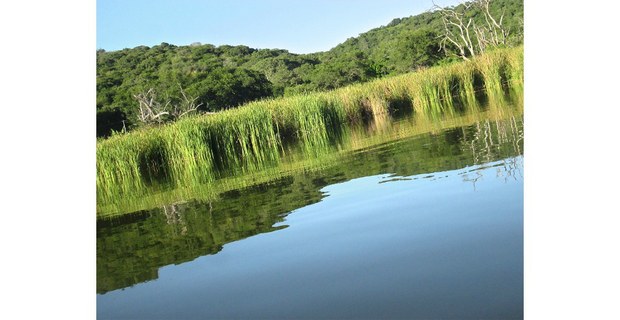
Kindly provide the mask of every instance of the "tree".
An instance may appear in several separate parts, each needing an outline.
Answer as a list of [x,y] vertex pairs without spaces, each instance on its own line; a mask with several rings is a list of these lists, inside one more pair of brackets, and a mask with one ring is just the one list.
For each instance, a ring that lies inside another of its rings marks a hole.
[[[348,84],[367,81],[384,75],[395,75],[414,70],[419,67],[435,65],[445,60],[470,58],[472,54],[464,45],[463,52],[445,38],[445,26],[446,12],[435,10],[410,17],[394,19],[388,26],[376,28],[352,38],[327,51],[308,54],[296,54],[280,49],[253,49],[246,46],[217,46],[206,44],[200,45],[176,46],[165,43],[151,47],[145,46],[113,51],[97,50],[97,92],[96,105],[98,118],[102,116],[101,123],[107,122],[107,117],[124,115],[126,127],[130,130],[141,124],[135,95],[147,92],[152,88],[163,105],[170,100],[170,108],[184,100],[177,85],[181,85],[188,97],[197,97],[195,104],[201,104],[199,111],[216,111],[237,106],[249,101],[266,97],[337,88]],[[451,9],[461,18],[463,27],[471,20],[469,27],[470,44],[475,55],[494,46],[522,44],[523,14],[523,0],[472,1]],[[448,23],[455,40],[459,40],[460,29]],[[161,115],[163,121],[168,121],[171,115]],[[437,52],[437,45],[443,52]]]
[[272,95],[272,85],[262,73],[255,71],[242,68],[228,68],[223,67],[199,74],[192,78],[191,84],[187,89],[193,96],[198,97],[198,101],[208,106],[208,111],[216,111],[235,107],[247,102]]
[[444,57],[440,50],[442,50],[438,34],[428,29],[418,29],[416,30],[401,34],[399,41],[399,57],[402,64],[402,71],[407,72],[418,68],[431,66],[435,64]]
[[170,114],[167,110],[170,103],[170,101],[167,101],[164,103],[161,102],[153,88],[151,88],[145,92],[141,92],[133,96],[138,101],[138,120],[145,124],[160,123],[165,121],[165,116]]
[[[458,51],[456,55],[465,60],[482,53],[489,47],[494,47],[506,44],[510,32],[503,25],[504,12],[497,20],[492,14],[489,7],[492,0],[474,0],[462,4],[461,8],[447,7],[441,7],[435,4],[433,7],[441,16],[443,25],[443,30],[441,46],[445,53],[449,56],[450,47],[454,48]],[[477,23],[474,17],[475,13],[480,13],[485,21]]]
[[201,104],[196,104],[197,98],[188,96],[180,85],[179,85],[181,96],[178,103],[172,104],[170,100],[162,101],[158,98],[157,94],[153,88],[135,95],[134,96],[138,103],[138,120],[145,124],[160,124],[167,121],[175,121],[188,114],[197,111]]

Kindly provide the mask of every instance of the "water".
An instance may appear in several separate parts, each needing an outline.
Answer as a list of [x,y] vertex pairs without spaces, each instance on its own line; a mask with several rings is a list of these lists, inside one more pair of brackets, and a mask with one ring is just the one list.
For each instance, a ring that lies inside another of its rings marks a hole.
[[[97,222],[97,311],[99,319],[217,319],[348,318],[467,319],[471,318],[518,319],[523,318],[523,191],[522,122],[520,117],[512,115],[493,119],[486,117],[429,127],[424,133],[404,134],[412,123],[401,121],[382,126],[375,122],[373,129],[350,141],[346,152],[332,153],[311,160],[292,157],[291,163],[304,163],[269,179],[256,179],[257,183],[241,188],[231,188],[215,197],[200,197],[197,187],[190,198]],[[136,207],[151,207],[156,202],[140,202]]]

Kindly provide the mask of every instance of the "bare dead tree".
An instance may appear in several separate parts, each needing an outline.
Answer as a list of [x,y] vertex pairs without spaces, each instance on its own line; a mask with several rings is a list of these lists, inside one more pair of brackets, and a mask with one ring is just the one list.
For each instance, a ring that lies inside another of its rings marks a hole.
[[[452,45],[459,51],[456,55],[465,60],[484,52],[487,48],[506,44],[510,32],[503,25],[503,12],[499,19],[495,19],[490,12],[489,6],[492,0],[474,0],[472,1],[463,3],[463,10],[458,10],[453,7],[442,7],[434,3],[432,10],[439,12],[444,26],[444,30],[440,44],[445,53],[449,53],[448,46]],[[466,13],[473,8],[477,8],[483,13],[484,23],[478,26],[472,17],[466,18]]]
[[178,103],[172,104],[170,100],[163,102],[158,98],[157,94],[153,88],[135,95],[134,96],[138,103],[138,119],[145,124],[160,124],[170,120],[174,121],[193,112],[197,112],[202,103],[196,104],[198,98],[187,95],[183,88],[179,85],[181,96]]
[[506,44],[507,39],[509,35],[509,31],[502,26],[504,14],[503,11],[500,17],[498,22],[490,12],[489,7],[491,0],[476,0],[472,2],[476,6],[484,13],[484,17],[487,24],[487,32],[490,36],[490,42],[494,45]]
[[173,110],[172,108],[171,114],[175,120],[180,118],[192,112],[196,112],[201,105],[202,107],[202,103],[196,104],[198,97],[188,97],[188,96],[180,85],[179,86],[182,97],[182,99],[180,103],[174,105]]
[[145,92],[134,95],[134,98],[138,101],[139,107],[138,119],[142,122],[146,124],[156,123],[160,123],[164,122],[163,116],[170,114],[167,110],[170,103],[170,100],[163,104],[157,99],[157,95],[152,87]]
[[[459,52],[457,55],[466,60],[470,60],[466,55],[475,56],[476,54],[474,44],[471,39],[469,29],[473,22],[471,18],[464,22],[464,14],[451,7],[442,7],[434,3],[433,10],[437,10],[440,14],[442,18],[442,22],[444,26],[444,32],[440,45],[444,52],[448,53],[447,44],[451,44],[455,46]],[[469,3],[464,3],[465,9],[469,9],[470,5]]]

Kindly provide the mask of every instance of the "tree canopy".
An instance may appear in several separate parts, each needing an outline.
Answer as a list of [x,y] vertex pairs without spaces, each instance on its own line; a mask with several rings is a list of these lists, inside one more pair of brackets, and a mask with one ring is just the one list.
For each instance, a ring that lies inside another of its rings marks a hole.
[[[151,47],[143,46],[115,51],[97,50],[97,136],[102,137],[125,128],[129,130],[140,125],[138,103],[135,96],[152,89],[162,98],[173,103],[180,100],[179,88],[195,99],[202,111],[215,111],[235,107],[252,100],[312,91],[333,89],[354,83],[368,81],[378,77],[409,72],[421,67],[426,67],[448,62],[456,59],[440,50],[441,34],[444,28],[441,15],[438,11],[430,11],[415,16],[394,19],[385,26],[373,29],[356,37],[350,38],[328,51],[309,54],[297,54],[281,49],[256,49],[245,46],[215,45],[195,43],[187,46],[177,46],[165,43]],[[490,6],[491,14],[504,15],[503,22],[507,29],[511,31],[508,40],[509,45],[520,45],[523,40],[523,0],[493,0]],[[485,18],[478,8],[469,8],[466,14],[477,21]],[[461,4],[455,10],[465,10]]]

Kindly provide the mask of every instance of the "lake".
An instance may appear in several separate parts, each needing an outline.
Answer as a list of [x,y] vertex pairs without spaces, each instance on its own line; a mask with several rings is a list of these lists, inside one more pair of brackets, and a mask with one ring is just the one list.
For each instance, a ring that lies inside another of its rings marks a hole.
[[158,186],[146,196],[128,197],[113,203],[98,203],[98,210],[111,216],[97,220],[97,314],[99,319],[324,319],[328,318],[363,319],[523,319],[523,132],[522,107],[509,106],[487,107],[477,113],[432,119],[421,119],[409,114],[398,119],[380,118],[344,134],[327,148],[309,152],[291,145],[284,149],[281,162],[267,164],[259,170],[233,174],[221,180],[217,186],[198,185],[180,189]]

